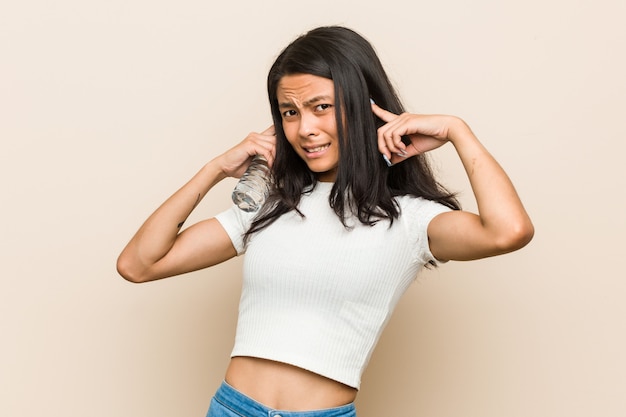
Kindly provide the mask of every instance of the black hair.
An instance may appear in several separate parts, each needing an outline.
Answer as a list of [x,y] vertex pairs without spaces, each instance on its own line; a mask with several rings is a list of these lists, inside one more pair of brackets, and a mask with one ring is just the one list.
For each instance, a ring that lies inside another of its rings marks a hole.
[[246,234],[246,238],[269,225],[282,215],[294,210],[301,214],[297,207],[303,193],[315,186],[316,176],[296,153],[287,140],[282,127],[282,119],[277,98],[277,86],[285,75],[309,74],[333,80],[335,95],[335,113],[339,146],[339,160],[336,178],[329,197],[329,203],[346,228],[346,219],[353,215],[363,224],[372,225],[382,219],[388,219],[391,225],[401,214],[394,196],[409,195],[439,202],[453,209],[460,209],[459,204],[453,194],[447,191],[435,178],[426,155],[419,155],[388,168],[377,148],[377,128],[384,124],[371,110],[370,98],[380,106],[396,114],[404,113],[404,108],[374,49],[368,41],[351,29],[339,26],[326,26],[316,28],[297,38],[281,52],[271,67],[267,79],[268,96],[277,137],[275,161],[272,168],[273,184],[271,193]]

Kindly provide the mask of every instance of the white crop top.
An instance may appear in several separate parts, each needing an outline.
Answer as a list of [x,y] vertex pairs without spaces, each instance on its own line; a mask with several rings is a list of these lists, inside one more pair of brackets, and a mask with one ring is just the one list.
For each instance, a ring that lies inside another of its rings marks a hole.
[[216,217],[229,235],[239,255],[245,253],[242,290],[235,342],[231,356],[252,356],[291,364],[359,389],[362,374],[378,340],[399,299],[425,264],[434,259],[428,247],[427,226],[433,217],[449,209],[441,204],[423,199],[405,196],[397,198],[402,212],[390,229],[388,220],[371,227],[354,220],[352,229],[346,229],[329,205],[328,198],[333,183],[318,183],[312,192],[303,195],[299,207],[305,218],[294,212],[287,213],[265,229],[253,235],[245,248],[243,244],[243,236],[255,214],[243,212],[234,206]]

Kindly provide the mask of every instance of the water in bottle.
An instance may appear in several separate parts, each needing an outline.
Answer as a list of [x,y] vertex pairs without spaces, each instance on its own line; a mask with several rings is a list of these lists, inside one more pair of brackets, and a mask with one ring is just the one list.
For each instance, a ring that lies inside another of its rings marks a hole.
[[269,194],[269,169],[267,161],[263,156],[257,154],[253,159],[249,166],[238,182],[232,193],[232,201],[242,210],[248,212],[253,212],[258,210]]

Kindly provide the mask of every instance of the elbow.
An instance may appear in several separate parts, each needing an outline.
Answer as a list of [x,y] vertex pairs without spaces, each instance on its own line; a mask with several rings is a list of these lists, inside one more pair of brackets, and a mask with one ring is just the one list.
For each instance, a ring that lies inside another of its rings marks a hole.
[[122,254],[118,259],[116,264],[116,268],[119,275],[127,281],[133,283],[142,283],[147,281],[144,275],[136,268],[132,262],[131,262]]
[[528,219],[518,222],[512,225],[507,233],[505,233],[498,243],[498,248],[501,253],[506,253],[515,251],[523,248],[533,239],[535,230],[532,222]]

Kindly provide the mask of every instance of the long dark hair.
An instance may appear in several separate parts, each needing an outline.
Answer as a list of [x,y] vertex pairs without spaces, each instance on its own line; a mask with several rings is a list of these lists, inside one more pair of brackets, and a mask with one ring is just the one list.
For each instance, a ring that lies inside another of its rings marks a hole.
[[384,123],[371,112],[370,98],[380,106],[398,115],[405,111],[375,51],[369,42],[353,30],[339,26],[326,26],[314,29],[297,38],[281,52],[270,69],[267,80],[267,90],[277,137],[276,156],[273,166],[273,190],[246,234],[246,238],[269,225],[282,215],[294,210],[301,214],[297,207],[303,193],[316,184],[316,177],[289,144],[283,131],[281,113],[278,107],[277,88],[282,76],[297,74],[309,74],[333,80],[335,93],[335,113],[339,146],[339,161],[336,178],[328,202],[345,226],[347,217],[355,215],[362,224],[371,225],[382,219],[388,219],[391,223],[400,216],[400,210],[394,196],[409,195],[439,202],[453,209],[461,208],[455,197],[436,181],[426,155],[418,155],[391,167],[386,166],[377,147],[377,129]]

